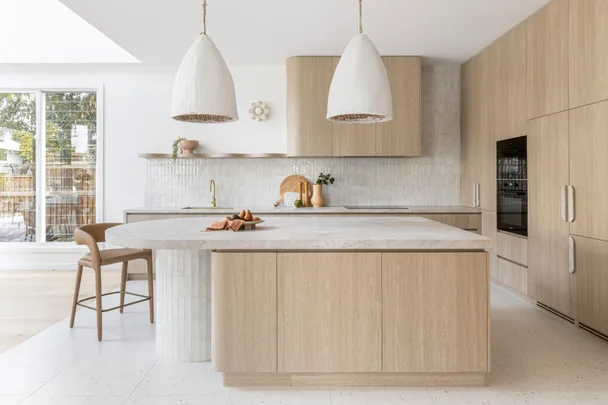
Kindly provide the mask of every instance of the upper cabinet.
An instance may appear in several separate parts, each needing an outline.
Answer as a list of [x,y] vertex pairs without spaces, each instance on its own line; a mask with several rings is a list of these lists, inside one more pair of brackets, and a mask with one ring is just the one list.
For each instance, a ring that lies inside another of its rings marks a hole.
[[419,156],[421,152],[421,58],[406,56],[383,57],[388,74],[393,96],[393,121],[380,124],[335,124],[328,121],[326,117],[329,89],[339,57],[295,57],[287,60],[287,152],[289,156],[323,157],[372,156]]
[[608,1],[602,0],[570,0],[569,28],[569,107],[574,108],[608,99],[608,52],[606,48],[608,37]]
[[333,130],[334,124],[326,119],[328,94],[334,71],[334,57],[297,57],[288,59],[286,72],[287,76],[287,154],[291,156],[308,156],[329,157],[333,156]]
[[568,32],[569,0],[554,0],[527,20],[527,119],[532,119],[563,111],[568,110]]
[[374,125],[376,132],[376,156],[421,156],[421,80],[422,74],[420,57],[382,57],[386,66],[391,87],[393,103],[393,118],[390,122]]
[[498,99],[496,104],[503,112],[494,122],[492,132],[496,133],[496,139],[506,139],[525,135],[527,130],[526,97],[526,69],[527,61],[526,48],[527,36],[526,23],[525,21],[497,40],[494,45],[498,54],[493,63],[498,65],[492,68],[498,71],[497,83],[494,79],[488,82],[488,86],[498,86]]

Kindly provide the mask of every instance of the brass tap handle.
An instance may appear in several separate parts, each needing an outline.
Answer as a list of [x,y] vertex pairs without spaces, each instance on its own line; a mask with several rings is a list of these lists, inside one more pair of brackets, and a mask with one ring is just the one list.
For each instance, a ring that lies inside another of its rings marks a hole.
[[214,208],[216,207],[216,185],[214,180],[212,179],[210,182],[209,191],[212,192],[212,196],[211,203]]

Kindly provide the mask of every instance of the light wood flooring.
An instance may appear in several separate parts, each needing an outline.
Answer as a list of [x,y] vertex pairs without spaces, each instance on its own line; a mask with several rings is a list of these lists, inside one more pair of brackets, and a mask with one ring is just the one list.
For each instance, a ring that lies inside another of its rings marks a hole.
[[[70,314],[77,271],[0,271],[0,354],[6,351],[61,320]],[[104,293],[117,289],[120,285],[120,270],[103,270],[102,275],[102,287]],[[81,298],[94,295],[94,274],[92,270],[85,268],[80,293]]]

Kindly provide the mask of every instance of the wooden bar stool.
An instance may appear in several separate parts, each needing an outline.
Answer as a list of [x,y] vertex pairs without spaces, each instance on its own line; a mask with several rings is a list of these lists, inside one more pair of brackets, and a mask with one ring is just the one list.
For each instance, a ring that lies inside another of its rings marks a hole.
[[[153,279],[153,263],[151,250],[131,249],[113,249],[99,250],[98,243],[105,242],[105,231],[109,228],[123,224],[117,223],[99,223],[77,227],[74,233],[75,242],[79,245],[86,245],[90,251],[78,261],[78,268],[70,322],[70,328],[74,327],[76,305],[97,311],[97,324],[98,340],[102,341],[102,313],[118,309],[123,312],[124,307],[147,301],[149,301],[150,315],[150,322],[154,324]],[[147,261],[148,288],[148,296],[125,291],[127,278],[128,262],[136,259],[143,259]],[[101,275],[102,266],[113,264],[122,262],[121,286],[119,291],[102,294]],[[93,268],[95,275],[95,283],[96,295],[79,300],[79,293],[82,277],[83,267]],[[120,293],[120,305],[107,309],[102,309],[102,296]],[[137,296],[142,299],[124,305],[125,295]],[[83,304],[83,302],[96,299],[96,308]]]

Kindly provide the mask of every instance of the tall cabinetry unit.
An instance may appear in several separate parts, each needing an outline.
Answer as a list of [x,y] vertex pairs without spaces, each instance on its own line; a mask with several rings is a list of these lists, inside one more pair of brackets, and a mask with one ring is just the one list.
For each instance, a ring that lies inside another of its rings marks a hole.
[[[608,54],[604,45],[608,42],[608,2],[601,0],[554,0],[462,66],[462,176],[461,191],[463,204],[494,211],[494,201],[484,193],[490,180],[484,178],[484,173],[494,176],[495,152],[489,145],[499,140],[528,134],[528,185],[529,219],[528,258],[520,257],[522,267],[528,263],[526,292],[545,306],[600,334],[608,335],[608,221],[608,211],[605,206],[608,199],[608,159]],[[492,235],[492,220],[484,220],[484,234]],[[498,278],[504,269],[499,266],[492,274]],[[500,247],[502,235],[497,239]]]

